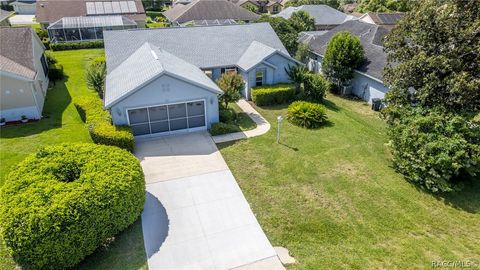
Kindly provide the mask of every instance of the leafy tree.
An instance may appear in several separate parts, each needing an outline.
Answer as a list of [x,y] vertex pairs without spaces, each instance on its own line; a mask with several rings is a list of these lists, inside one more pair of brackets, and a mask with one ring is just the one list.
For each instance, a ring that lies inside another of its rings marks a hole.
[[258,22],[268,22],[274,30],[285,47],[290,54],[294,55],[297,49],[298,44],[297,42],[298,34],[287,19],[280,17],[273,17],[266,15],[262,15]]
[[418,109],[403,109],[397,118],[389,118],[390,127],[388,131],[390,137],[394,164],[396,169],[404,175],[406,179],[423,187],[433,192],[448,192],[462,188],[463,182],[469,177],[473,178],[480,173],[480,127],[464,117],[453,113],[446,113],[439,111],[426,111]]
[[465,1],[461,0],[425,0],[412,11],[405,16],[385,39],[384,43],[385,49],[388,54],[388,65],[385,69],[384,79],[390,87],[390,93],[386,100],[392,105],[408,106],[413,103],[425,108],[441,107],[448,111],[480,111],[480,38],[479,34],[480,16],[480,1],[474,0]]
[[354,69],[359,67],[359,65],[364,61],[364,53],[363,48],[358,37],[352,35],[351,33],[345,31],[343,32],[339,32],[334,35],[329,42],[326,49],[322,64],[322,70],[328,79],[339,86],[343,84],[354,77]]
[[220,104],[224,104],[224,108],[227,108],[229,103],[238,101],[241,97],[241,90],[245,87],[245,83],[242,76],[238,74],[234,73],[224,73],[217,81],[218,86],[224,91],[223,95],[219,97]]
[[288,19],[291,25],[296,32],[299,33],[303,31],[311,31],[315,30],[315,23],[314,18],[309,15],[308,12],[304,11],[297,11],[299,12],[294,12],[289,19]]
[[365,13],[366,12],[406,12],[411,10],[414,1],[410,0],[362,0],[359,4],[356,9],[357,12]]
[[96,91],[100,97],[101,98],[103,98],[106,73],[106,69],[105,60],[104,58],[97,58],[99,59],[94,59],[90,65],[88,67],[85,74],[87,83],[87,86],[91,89]]
[[330,90],[330,82],[320,74],[316,73],[308,73],[310,74],[306,74],[304,82],[304,90],[303,94],[305,98],[310,100],[317,101],[322,101],[324,97],[326,92]]
[[341,0],[290,0],[286,2],[286,7],[290,7],[291,6],[296,7],[294,6],[309,5],[317,5],[322,4],[327,5],[333,8],[338,9],[340,5]]
[[309,47],[308,44],[302,43],[301,42],[298,46],[297,51],[295,55],[295,59],[305,64],[307,63],[310,53]]
[[417,4],[413,10],[404,17],[386,38],[384,42],[385,49],[388,54],[387,65],[384,71],[384,78],[391,91],[385,96],[389,106],[382,112],[389,125],[390,142],[396,168],[410,181],[417,183],[434,192],[458,190],[466,179],[476,177],[480,171],[480,128],[474,117],[480,110],[480,64],[479,60],[480,45],[478,28],[480,24],[480,2],[475,0],[426,0]]
[[309,72],[306,67],[302,65],[300,65],[290,66],[289,64],[288,69],[284,69],[289,77],[289,79],[295,84],[296,94],[300,93],[301,89],[301,86],[305,80],[307,75]]

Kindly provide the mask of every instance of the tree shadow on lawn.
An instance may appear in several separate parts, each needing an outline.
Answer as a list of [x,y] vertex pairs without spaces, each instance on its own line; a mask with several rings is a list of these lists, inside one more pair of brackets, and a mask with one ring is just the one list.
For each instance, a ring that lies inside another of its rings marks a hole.
[[446,204],[457,209],[460,209],[469,213],[476,214],[480,214],[480,181],[473,179],[466,180],[464,188],[460,191],[448,193],[438,194],[432,194],[436,199],[442,201]]
[[62,117],[63,113],[70,103],[71,103],[72,99],[65,83],[69,78],[65,75],[64,79],[56,82],[54,86],[48,88],[42,114],[43,118],[38,121],[29,123],[2,127],[2,131],[0,135],[0,138],[13,138],[29,136],[43,132],[52,129],[62,127]]

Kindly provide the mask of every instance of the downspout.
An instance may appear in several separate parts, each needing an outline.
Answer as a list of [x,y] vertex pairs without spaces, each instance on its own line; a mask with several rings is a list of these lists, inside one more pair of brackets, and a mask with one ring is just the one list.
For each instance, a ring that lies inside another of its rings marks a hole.
[[34,100],[35,106],[37,109],[38,119],[41,119],[42,115],[41,117],[41,110],[40,112],[38,104],[34,89],[35,85],[34,87],[35,80],[31,82],[31,92]]

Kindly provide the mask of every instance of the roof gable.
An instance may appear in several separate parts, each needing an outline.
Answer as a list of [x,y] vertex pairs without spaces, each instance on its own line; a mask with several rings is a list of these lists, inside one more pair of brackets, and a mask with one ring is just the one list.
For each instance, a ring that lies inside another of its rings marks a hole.
[[170,75],[185,82],[199,86],[214,93],[221,94],[222,92],[215,83],[208,78],[199,68],[163,50],[156,48],[149,43],[145,43],[140,47],[123,62],[108,74],[106,80],[105,103],[105,107],[109,108],[121,100],[130,95],[143,86],[149,83],[155,79],[165,74]]
[[327,5],[303,5],[296,7],[289,7],[285,9],[276,15],[273,16],[283,17],[287,19],[290,18],[293,13],[300,11],[306,11],[310,16],[314,18],[315,22],[315,25],[337,25],[341,24],[346,21],[356,19],[354,16],[348,15],[337,10]]
[[168,20],[172,22],[184,23],[186,22],[200,20],[224,20],[229,19],[245,21],[252,21],[258,19],[260,16],[252,12],[234,4],[226,0],[196,0],[186,5],[177,5],[163,13]]
[[0,39],[2,43],[0,47],[0,55],[2,56],[0,70],[21,76],[29,79],[33,79],[36,73],[35,70],[33,48],[34,33],[31,27],[17,27],[13,28],[0,28]]
[[390,31],[384,27],[355,20],[352,21],[348,21],[321,35],[312,36],[308,42],[310,49],[317,54],[323,55],[330,39],[337,33],[343,31],[347,31],[356,36],[359,37],[365,53],[366,60],[358,70],[377,79],[382,80],[383,78],[383,69],[386,64],[386,54],[383,50],[383,47],[381,41],[384,36]]

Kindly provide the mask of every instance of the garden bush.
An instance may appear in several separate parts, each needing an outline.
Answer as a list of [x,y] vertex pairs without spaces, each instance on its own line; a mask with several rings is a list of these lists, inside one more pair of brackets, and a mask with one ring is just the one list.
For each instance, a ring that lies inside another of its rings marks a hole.
[[55,51],[70,50],[80,49],[99,48],[103,48],[104,46],[103,40],[96,40],[94,41],[71,42],[66,42],[50,43],[50,46],[51,50]]
[[295,91],[294,85],[286,84],[278,84],[276,85],[269,85],[258,87],[252,88],[252,99],[255,104],[259,106],[266,106],[271,105],[282,104],[287,103],[294,99]]
[[234,109],[230,108],[226,109],[225,108],[221,108],[219,111],[219,114],[220,122],[226,123],[231,122],[236,120],[237,114]]
[[239,127],[236,125],[228,123],[224,123],[220,122],[218,123],[212,124],[211,128],[210,129],[210,134],[214,136],[216,135],[220,135],[224,134],[237,132],[241,131]]
[[57,63],[53,63],[55,64],[49,64],[48,69],[48,79],[54,82],[63,79],[64,75],[64,70],[62,65]]
[[287,117],[288,121],[295,125],[300,126],[306,128],[317,128],[324,124],[327,119],[326,114],[326,110],[324,106],[320,104],[303,101],[294,101],[288,108],[287,113]]
[[17,263],[27,269],[62,269],[72,267],[138,219],[144,206],[145,196],[145,184],[143,172],[137,159],[126,151],[115,147],[90,144],[64,144],[44,148],[24,160],[8,175],[1,191],[0,202],[0,218],[1,234],[9,251]]
[[320,74],[312,73],[308,73],[310,74],[306,74],[304,84],[304,90],[303,94],[306,99],[314,101],[322,101],[324,97],[326,92],[330,90],[330,82]]
[[480,126],[474,124],[474,120],[470,121],[466,118],[459,115],[442,113],[434,111],[426,112],[414,112],[410,111],[401,113],[389,130],[394,164],[396,169],[405,176],[407,180],[433,192],[448,192],[462,189],[465,179],[476,177],[480,172]]
[[103,104],[101,99],[94,97],[85,96],[83,97],[76,98],[74,103],[81,118],[88,126],[90,136],[95,143],[100,144],[116,146],[127,150],[133,153],[134,143],[133,134],[129,126],[116,126],[111,123],[111,117],[108,111],[102,109]]

